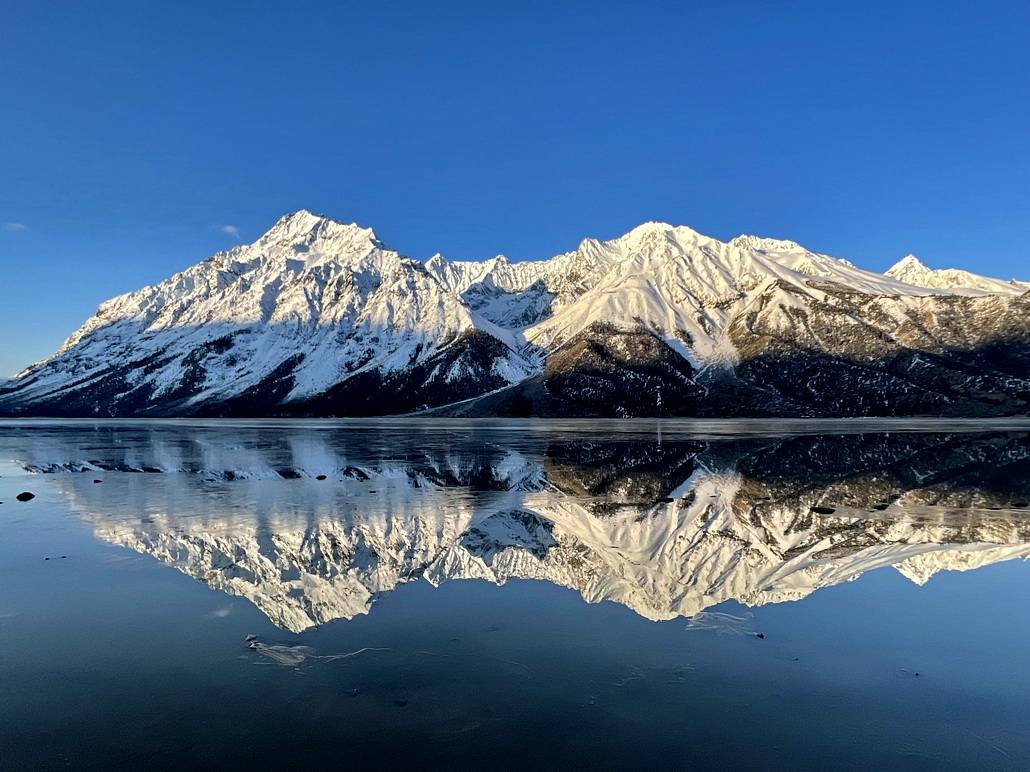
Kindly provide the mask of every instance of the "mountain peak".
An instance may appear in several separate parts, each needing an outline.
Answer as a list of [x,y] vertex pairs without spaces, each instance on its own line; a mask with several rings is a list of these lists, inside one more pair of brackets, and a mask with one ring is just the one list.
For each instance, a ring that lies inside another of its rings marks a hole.
[[301,209],[282,216],[258,241],[265,243],[311,244],[316,241],[327,240],[338,242],[347,242],[353,245],[365,245],[376,247],[384,246],[373,229],[364,227],[355,223],[346,223],[323,215],[319,215],[305,209]]
[[893,271],[907,269],[925,269],[927,268],[914,254],[908,254],[901,259],[886,272],[889,276]]
[[693,232],[685,226],[675,226],[667,222],[659,221],[647,221],[633,228],[621,237],[623,239],[637,239],[653,233],[666,233],[670,231],[686,230]]
[[326,220],[331,219],[328,216],[315,214],[309,210],[303,208],[284,214],[278,219],[273,227],[279,226],[281,224],[294,222]]
[[660,232],[676,228],[672,224],[662,221],[649,220],[642,223],[631,229],[626,235],[637,234],[643,234],[651,232]]
[[1029,284],[1014,279],[1007,281],[979,275],[965,270],[952,268],[942,269],[931,269],[910,253],[885,272],[887,276],[896,280],[916,286],[961,292],[969,290],[1015,295],[1021,294]]
[[664,239],[679,243],[684,243],[709,238],[688,226],[671,224],[667,222],[657,221],[647,221],[635,227],[621,236],[617,237],[614,241],[632,248],[636,248],[648,242]]
[[316,214],[306,209],[299,209],[282,215],[265,234],[266,237],[272,234],[291,232],[309,231],[324,221],[331,221],[328,217]]
[[742,234],[727,242],[731,245],[738,248],[761,252],[809,252],[806,248],[795,241],[765,237],[749,234]]

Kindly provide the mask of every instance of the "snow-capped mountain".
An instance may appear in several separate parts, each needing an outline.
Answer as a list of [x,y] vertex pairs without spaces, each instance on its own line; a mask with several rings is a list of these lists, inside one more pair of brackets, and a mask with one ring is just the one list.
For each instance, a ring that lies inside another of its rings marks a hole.
[[887,271],[886,275],[905,283],[916,286],[935,289],[952,290],[975,289],[1005,295],[1020,295],[1030,290],[1030,282],[1011,280],[1006,281],[980,275],[960,269],[932,269],[926,266],[915,256],[910,254],[901,259]]
[[51,358],[34,364],[0,387],[0,413],[71,415],[354,415],[400,413],[452,404],[460,414],[617,415],[822,415],[927,413],[965,415],[1026,413],[1030,398],[1030,287],[968,275],[968,282],[949,274],[949,286],[917,286],[924,278],[872,273],[788,241],[742,236],[724,243],[682,226],[648,222],[611,241],[585,240],[575,250],[546,260],[512,263],[501,255],[485,261],[411,260],[386,247],[372,230],[299,211],[283,218],[255,243],[222,252],[152,287],[109,300]]
[[578,591],[587,602],[615,601],[653,620],[690,616],[730,599],[749,605],[791,601],[890,565],[919,585],[941,570],[967,570],[1004,560],[1030,557],[1030,523],[1026,516],[1030,441],[1025,431],[972,434],[861,434],[708,440],[672,435],[663,438],[508,434],[485,446],[473,436],[411,437],[389,429],[386,457],[369,442],[383,427],[356,427],[346,433],[287,428],[242,428],[240,437],[179,426],[118,435],[120,444],[94,432],[37,432],[4,450],[30,472],[43,474],[101,539],[154,557],[217,590],[249,599],[276,624],[293,631],[369,612],[378,597],[408,582],[543,580]]
[[[427,272],[424,265],[385,247],[372,230],[299,211],[283,218],[255,243],[219,253],[159,284],[108,301],[50,358],[17,375],[13,401],[24,404],[61,404],[71,413],[100,414],[203,412],[210,407],[215,412],[270,411],[283,400],[300,406],[351,379],[353,392],[337,395],[357,412],[379,412],[379,408],[361,409],[377,396],[394,397],[402,404],[406,378],[417,372],[419,389],[439,388],[443,402],[516,381],[528,372],[528,364],[513,348],[510,334],[478,316]],[[407,410],[420,405],[416,402],[398,405]]]

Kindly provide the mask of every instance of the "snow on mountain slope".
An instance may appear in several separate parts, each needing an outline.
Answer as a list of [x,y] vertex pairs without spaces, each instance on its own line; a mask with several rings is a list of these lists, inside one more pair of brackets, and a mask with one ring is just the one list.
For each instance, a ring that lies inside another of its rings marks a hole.
[[813,253],[792,242],[741,236],[726,244],[685,227],[659,223],[647,223],[602,246],[610,264],[602,278],[568,306],[526,331],[526,340],[546,348],[559,344],[600,321],[624,328],[644,326],[690,359],[693,365],[734,364],[739,356],[728,335],[730,323],[771,287],[776,290],[775,300],[765,305],[783,310],[800,308],[826,296],[810,279],[816,278],[832,282],[864,295],[916,298],[933,293],[856,267],[844,261]]
[[724,328],[733,311],[727,305],[765,280],[783,278],[802,284],[805,277],[816,276],[840,282],[872,294],[923,295],[927,292],[856,268],[851,263],[808,251],[794,242],[741,236],[725,244],[682,226],[651,221],[613,240],[585,239],[576,250],[547,260],[511,263],[502,255],[483,262],[449,261],[437,254],[427,262],[427,269],[487,317],[505,326],[528,327],[527,338],[546,347],[569,338],[596,321],[622,326],[644,325],[664,332],[671,343],[683,340],[675,331],[688,332],[697,345],[679,348],[682,352],[702,360],[726,358],[711,330]]
[[[114,374],[124,379],[124,390],[145,390],[144,402],[181,398],[186,405],[222,400],[262,386],[277,371],[290,382],[283,399],[294,400],[317,394],[362,370],[398,371],[425,360],[462,337],[477,330],[514,345],[511,335],[478,316],[427,272],[424,266],[385,247],[372,230],[299,211],[284,217],[255,243],[219,253],[157,285],[106,301],[54,356],[19,373],[18,398],[29,402],[50,397],[64,389],[85,390]],[[494,375],[506,382],[526,375],[526,363],[512,350],[495,362]],[[460,372],[439,373],[441,378],[462,377]]]
[[[607,268],[571,303],[554,305],[552,315],[522,330],[527,342],[545,354],[542,372],[525,382],[488,397],[444,410],[450,415],[881,415],[904,414],[972,415],[1024,413],[1030,404],[1030,296],[994,293],[981,289],[942,290],[916,287],[787,242],[744,236],[725,244],[684,227],[648,222],[616,240],[595,245],[606,257]],[[670,351],[690,362],[692,375],[670,365]]]
[[886,271],[886,275],[902,282],[916,286],[951,291],[959,291],[971,289],[1006,295],[1017,295],[1030,291],[1030,282],[1011,280],[1007,281],[984,276],[960,269],[932,269],[926,266],[912,254],[906,256]]
[[543,260],[512,263],[502,255],[485,261],[449,261],[437,254],[426,263],[427,269],[447,287],[460,295],[470,306],[497,323],[508,327],[523,328],[548,317],[558,309],[573,303],[621,259],[621,252],[609,242],[587,239],[574,251]]
[[[949,287],[920,287],[896,275],[875,274],[789,241],[743,235],[725,243],[685,227],[650,221],[612,240],[585,239],[575,250],[544,260],[512,263],[501,255],[485,261],[448,261],[438,254],[423,264],[386,247],[372,230],[301,211],[283,217],[256,242],[217,254],[156,285],[109,300],[52,357],[30,366],[0,388],[0,412],[72,415],[210,414],[369,414],[423,409],[498,391],[553,370],[554,355],[573,342],[583,350],[562,360],[578,368],[602,367],[610,384],[627,365],[640,365],[628,390],[649,394],[637,405],[619,407],[617,415],[652,411],[682,413],[713,392],[668,360],[680,356],[701,379],[712,369],[728,373],[758,355],[850,358],[859,348],[867,365],[908,349],[937,353],[994,344],[983,331],[1004,328],[1008,347],[1030,342],[1030,331],[1010,320],[1024,317],[1021,284],[948,274]],[[976,382],[976,394],[1023,394],[1021,384],[997,384],[990,375]],[[761,410],[763,384],[747,385],[751,410]],[[1020,370],[1021,350],[1001,356],[1007,374]],[[987,409],[1010,413],[1020,407],[1007,397]],[[937,410],[936,397],[921,405],[912,398],[905,410]],[[607,389],[587,374],[588,388],[599,395]],[[643,352],[663,365],[629,361]],[[789,412],[797,406],[781,399],[776,410]],[[733,410],[733,397],[712,410]],[[662,390],[670,377],[677,382],[672,392]],[[640,335],[661,341],[657,348]]]

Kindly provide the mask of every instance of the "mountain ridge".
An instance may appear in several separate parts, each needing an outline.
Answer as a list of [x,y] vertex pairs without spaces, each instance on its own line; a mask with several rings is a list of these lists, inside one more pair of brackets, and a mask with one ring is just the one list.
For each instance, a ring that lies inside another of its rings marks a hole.
[[932,269],[925,265],[914,254],[908,254],[888,269],[884,274],[900,281],[922,287],[939,289],[972,288],[1004,294],[1022,294],[1030,289],[1030,282],[1020,281],[1015,279],[1003,280],[976,274],[966,270],[953,268],[939,269]]
[[[570,415],[606,412],[616,415],[850,414],[846,403],[828,404],[825,393],[798,401],[770,376],[768,367],[824,371],[867,393],[858,414],[1009,414],[1026,412],[1030,403],[1030,332],[1027,322],[1030,286],[953,271],[930,287],[936,274],[910,260],[891,275],[864,271],[848,261],[816,253],[792,241],[743,235],[724,243],[687,227],[649,221],[612,240],[583,239],[576,249],[545,260],[513,262],[501,255],[483,261],[413,260],[386,246],[373,229],[300,210],[283,216],[255,242],[218,253],[154,285],[105,301],[53,356],[31,365],[0,386],[0,414],[27,415],[363,415],[428,410],[508,388],[543,388],[554,411]],[[562,361],[577,385],[553,401],[548,377]],[[598,409],[593,391],[612,387],[626,396]],[[743,397],[737,402],[712,397],[711,378]],[[596,357],[564,357],[569,345],[588,347]],[[895,395],[878,407],[871,398],[885,389]],[[627,346],[638,349],[635,358],[618,357]],[[531,414],[537,401],[516,399]]]

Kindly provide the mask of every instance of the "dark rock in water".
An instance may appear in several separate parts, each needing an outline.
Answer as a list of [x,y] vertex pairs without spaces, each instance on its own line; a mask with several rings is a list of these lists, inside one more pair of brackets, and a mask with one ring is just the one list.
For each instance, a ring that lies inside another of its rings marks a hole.
[[31,500],[35,498],[35,494],[28,492],[22,492],[17,495],[16,498],[19,502],[26,502]]
[[671,503],[675,500],[674,499],[669,497],[662,497],[657,500],[659,504],[660,503]]
[[765,634],[761,632],[757,633],[756,634],[756,638],[761,639],[765,639]]
[[276,472],[284,479],[299,479],[302,475],[294,469],[281,469]]
[[404,699],[393,700],[394,705],[401,708],[406,707],[409,703],[409,701]]
[[103,482],[101,479],[94,479],[93,482],[95,484],[99,484]]
[[832,514],[836,511],[833,507],[819,506],[814,506],[810,508],[811,512],[818,514],[827,515]]
[[872,509],[878,511],[882,511],[886,510],[890,505],[886,503],[879,503],[874,505],[873,505]]
[[315,479],[319,481],[323,481],[327,479],[327,475],[323,474],[318,474],[320,475],[316,475]]

